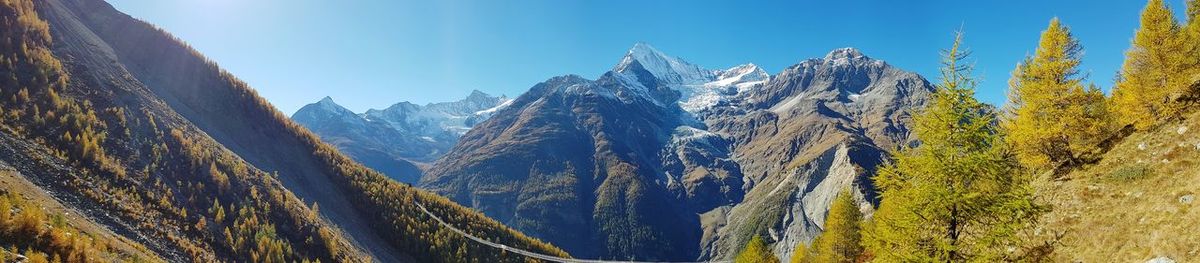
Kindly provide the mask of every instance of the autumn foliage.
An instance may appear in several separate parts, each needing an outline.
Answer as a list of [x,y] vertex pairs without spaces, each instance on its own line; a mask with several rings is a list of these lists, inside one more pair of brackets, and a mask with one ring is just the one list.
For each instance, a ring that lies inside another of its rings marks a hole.
[[1195,97],[1195,91],[1190,89],[1196,83],[1197,63],[1200,59],[1197,34],[1196,7],[1195,1],[1189,2],[1188,25],[1181,28],[1169,7],[1161,0],[1150,0],[1141,14],[1140,28],[1135,32],[1131,47],[1128,51],[1112,96],[1112,106],[1121,124],[1132,124],[1139,129],[1147,129],[1165,120],[1175,118],[1180,115],[1184,105],[1179,101],[1184,98]]
[[1003,126],[1007,131],[1007,139],[1025,165],[1036,168],[1047,168],[1054,164],[1065,163],[1076,163],[1080,154],[1089,150],[1111,133],[1113,126],[1104,95],[1097,87],[1084,83],[1084,78],[1079,71],[1083,49],[1067,27],[1054,17],[1047,29],[1042,33],[1040,42],[1034,55],[1025,59],[1014,71],[1010,84],[1009,106],[1011,110],[1011,118],[1004,120]]

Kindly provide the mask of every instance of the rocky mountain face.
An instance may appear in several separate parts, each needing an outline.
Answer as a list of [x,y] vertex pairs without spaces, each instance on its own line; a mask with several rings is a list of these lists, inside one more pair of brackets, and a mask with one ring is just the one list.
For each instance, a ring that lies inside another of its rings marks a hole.
[[[823,218],[836,192],[850,186],[867,213],[876,201],[869,178],[878,163],[885,161],[885,150],[913,142],[907,129],[910,111],[922,107],[933,88],[925,79],[849,49],[834,50],[825,57],[805,60],[773,76],[752,64],[712,71],[667,55],[645,44],[637,44],[608,72],[593,81],[576,76],[555,77],[537,85],[467,133],[450,152],[431,167],[420,185],[478,210],[521,231],[560,246],[578,257],[653,260],[727,259],[752,235],[768,236],[774,241],[811,240],[821,229]],[[779,245],[777,252],[788,254],[792,248]]]
[[312,131],[350,157],[401,182],[415,183],[421,178],[421,171],[415,163],[430,162],[443,155],[474,125],[485,120],[498,110],[508,105],[512,101],[504,96],[496,97],[474,90],[468,97],[458,101],[427,104],[423,106],[407,102],[401,102],[381,110],[371,109],[359,115],[337,104],[329,97],[303,107],[291,116],[292,120]]
[[876,201],[869,177],[876,166],[886,158],[886,151],[902,145],[914,143],[907,126],[911,112],[923,106],[933,90],[933,86],[919,75],[892,67],[883,61],[870,58],[852,48],[833,50],[823,58],[806,60],[781,72],[763,87],[743,93],[736,102],[704,112],[705,121],[715,132],[731,136],[736,142],[734,158],[742,167],[750,186],[745,188],[747,201],[706,217],[715,221],[704,228],[713,234],[702,242],[706,246],[701,256],[705,258],[727,258],[754,235],[767,235],[779,242],[776,251],[789,255],[795,240],[810,242],[820,230],[827,207],[839,190],[850,186],[867,213]]

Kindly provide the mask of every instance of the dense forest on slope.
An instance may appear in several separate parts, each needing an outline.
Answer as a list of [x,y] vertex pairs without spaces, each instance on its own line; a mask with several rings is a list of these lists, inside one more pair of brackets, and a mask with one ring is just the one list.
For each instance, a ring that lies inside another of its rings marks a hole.
[[[5,116],[2,123],[5,134],[37,143],[48,152],[17,170],[41,170],[28,173],[44,183],[41,187],[72,193],[82,204],[100,209],[156,252],[167,259],[217,260],[286,261],[348,259],[361,256],[267,173],[251,168],[195,131],[166,115],[161,108],[141,107],[133,101],[122,99],[126,90],[100,88],[121,85],[112,79],[72,78],[67,68],[80,65],[74,61],[62,62],[52,52],[51,26],[39,16],[33,1],[5,1],[3,15],[8,27],[3,31],[5,43],[0,49],[6,59],[2,71],[7,75],[0,96],[7,98],[1,106]],[[68,164],[72,172],[48,173],[42,166],[53,166],[55,162]],[[77,75],[96,77],[80,69]],[[10,162],[19,156],[7,155],[5,159]],[[52,256],[71,257],[57,253]]]
[[[565,256],[564,252],[525,236],[440,197],[397,183],[352,161],[284,117],[242,83],[170,35],[150,25],[119,13],[102,1],[49,1],[5,0],[0,12],[6,22],[2,49],[4,84],[0,89],[3,136],[13,141],[2,146],[12,154],[0,157],[27,178],[84,211],[91,217],[170,261],[253,261],[257,262],[360,261],[387,254],[383,261],[508,262],[527,259],[475,244],[439,226],[412,203],[420,202],[449,222],[479,237],[543,253]],[[291,147],[286,152],[274,152],[233,138],[257,139],[267,137],[283,141],[261,140],[260,145]],[[360,233],[382,236],[380,243],[363,244]],[[214,124],[222,118],[245,122],[234,128]],[[333,205],[323,203],[331,194],[347,201]],[[312,189],[324,189],[334,193],[316,194]],[[314,175],[329,183],[310,181]],[[346,229],[351,224],[369,229]],[[342,221],[351,215],[357,222]]]
[[26,262],[36,263],[53,262],[154,261],[159,259],[151,257],[144,257],[142,251],[120,248],[116,241],[110,238],[91,234],[73,226],[63,213],[46,213],[40,205],[15,194],[5,192],[0,195],[0,236],[9,237],[0,241],[0,261],[15,262],[23,257]]

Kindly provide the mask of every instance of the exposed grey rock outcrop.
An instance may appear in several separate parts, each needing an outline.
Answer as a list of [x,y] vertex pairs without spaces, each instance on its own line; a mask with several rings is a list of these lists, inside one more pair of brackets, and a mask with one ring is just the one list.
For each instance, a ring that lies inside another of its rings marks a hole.
[[735,138],[734,160],[739,164],[749,183],[743,202],[736,204],[727,215],[728,220],[712,220],[727,223],[712,236],[716,240],[703,240],[702,244],[711,244],[702,250],[700,259],[729,259],[751,236],[767,234],[780,254],[789,255],[796,242],[810,242],[820,231],[829,202],[844,188],[851,188],[868,216],[876,202],[875,190],[869,178],[877,165],[885,160],[885,152],[896,147],[915,143],[908,126],[913,111],[923,107],[933,90],[932,85],[919,75],[895,68],[880,60],[871,59],[852,47],[832,51],[823,58],[806,60],[783,71],[760,88],[747,90],[726,104],[700,114],[713,132]]
[[1168,257],[1164,256],[1160,256],[1146,261],[1146,263],[1175,263],[1176,261]]
[[891,148],[914,143],[907,129],[911,110],[922,107],[934,88],[917,74],[900,70],[851,48],[835,50],[825,57],[806,60],[772,77],[751,63],[724,70],[707,70],[639,43],[609,72],[592,81],[575,76],[558,77],[539,84],[463,136],[460,142],[432,167],[420,185],[471,206],[526,233],[551,242],[580,257],[652,260],[728,259],[753,235],[766,235],[781,254],[788,254],[796,242],[808,242],[820,232],[830,203],[842,189],[850,188],[868,215],[877,201],[869,177]]

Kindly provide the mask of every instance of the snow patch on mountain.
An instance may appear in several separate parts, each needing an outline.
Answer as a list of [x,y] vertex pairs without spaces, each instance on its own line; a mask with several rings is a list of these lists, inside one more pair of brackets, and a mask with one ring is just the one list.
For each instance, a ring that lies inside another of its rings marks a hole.
[[695,113],[712,107],[737,95],[766,83],[771,76],[755,64],[744,64],[725,70],[715,71],[715,79],[699,85],[683,85],[678,88],[682,95],[679,102],[680,107],[686,111]]
[[[684,110],[693,113],[707,109],[741,93],[762,85],[770,79],[770,75],[755,64],[745,64],[722,70],[710,70],[687,62],[681,59],[667,55],[644,43],[638,43],[632,47],[613,70],[618,80],[629,85],[634,95],[655,98],[649,94],[649,86],[664,86],[681,93],[677,101],[665,101],[651,100],[658,104],[677,103]],[[653,80],[638,77],[649,73]]]
[[503,96],[495,97],[476,90],[463,100],[450,102],[432,103],[422,106],[407,102],[401,102],[382,110],[369,110],[361,115],[366,119],[385,123],[397,130],[413,133],[438,139],[444,139],[449,136],[441,133],[450,132],[455,137],[463,135],[475,124],[483,121],[499,110],[505,107],[512,100]]
[[672,134],[672,143],[679,144],[687,142],[703,142],[706,140],[713,138],[719,138],[720,136],[714,133],[688,126],[680,126],[675,128]]
[[783,102],[776,105],[769,110],[775,113],[780,114],[789,111],[805,99],[803,95],[796,95]]
[[866,57],[862,52],[855,48],[851,47],[846,47],[833,50],[827,54],[824,58],[825,60],[830,61],[845,60],[859,58],[864,58]]
[[357,147],[352,142],[362,143],[365,147],[402,153],[395,157],[419,161],[427,161],[432,160],[449,150],[457,140],[474,126],[511,104],[512,100],[503,96],[494,96],[478,91],[474,91],[462,100],[421,105],[408,102],[397,103],[384,109],[373,109],[357,114],[337,104],[329,97],[304,107],[291,116],[296,121],[324,138],[337,138],[349,142],[344,147]]
[[483,110],[482,110],[475,112],[475,115],[480,115],[480,116],[493,114],[501,109],[502,109],[510,105],[513,101],[512,99],[504,98],[502,98],[502,102],[498,105],[494,107]]

